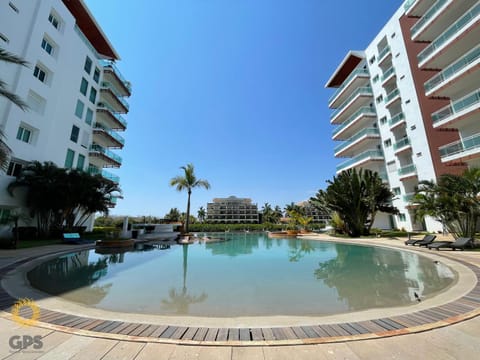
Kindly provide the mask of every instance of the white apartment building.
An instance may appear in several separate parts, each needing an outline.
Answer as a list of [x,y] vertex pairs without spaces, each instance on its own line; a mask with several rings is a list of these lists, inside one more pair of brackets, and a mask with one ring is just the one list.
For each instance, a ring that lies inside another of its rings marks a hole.
[[[120,168],[122,161],[117,151],[124,147],[124,138],[119,134],[126,129],[127,123],[123,116],[130,110],[126,98],[131,95],[131,87],[114,64],[120,57],[82,0],[1,0],[0,5],[0,47],[27,60],[29,67],[0,63],[0,78],[8,84],[11,91],[25,100],[30,107],[26,112],[0,97],[0,125],[5,137],[5,141],[12,150],[12,157],[7,173],[0,174],[0,206],[3,214],[20,205],[19,199],[11,197],[5,190],[24,165],[31,161],[51,161],[60,167],[80,169],[119,182],[119,177],[106,168]],[[112,199],[113,206],[117,199]]]
[[206,221],[210,223],[253,223],[251,224],[259,223],[259,216],[257,204],[252,203],[252,200],[248,198],[238,198],[234,196],[231,196],[227,198],[214,198],[212,202],[207,204],[207,214]]
[[410,201],[417,185],[423,180],[435,180],[441,175],[447,173],[461,174],[468,166],[480,166],[480,25],[480,0],[408,0],[401,6],[364,51],[350,51],[327,82],[326,87],[337,89],[329,100],[329,107],[333,110],[330,121],[335,127],[332,138],[340,142],[334,151],[335,156],[348,158],[337,166],[337,173],[352,168],[365,168],[377,171],[396,195],[394,204],[400,211],[399,215],[392,216],[380,214],[374,226],[381,228],[403,228],[411,230],[441,231],[442,225],[429,217],[417,222],[414,217],[415,204]]

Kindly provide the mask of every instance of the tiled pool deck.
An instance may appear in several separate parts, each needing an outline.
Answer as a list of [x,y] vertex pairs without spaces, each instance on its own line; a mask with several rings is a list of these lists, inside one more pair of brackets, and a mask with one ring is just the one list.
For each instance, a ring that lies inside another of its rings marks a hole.
[[[467,326],[472,328],[475,336],[480,336],[480,327],[478,318],[468,321],[480,314],[480,253],[467,252],[435,251],[435,255],[451,258],[469,268],[475,275],[475,284],[469,291],[444,304],[399,315],[356,321],[355,316],[349,321],[287,326],[249,326],[245,327],[199,326],[183,326],[130,321],[110,320],[81,316],[41,308],[39,322],[32,330],[47,332],[48,336],[71,336],[81,342],[95,343],[110,342],[130,348],[140,348],[134,344],[151,347],[156,346],[171,347],[176,345],[194,345],[200,349],[210,348],[222,354],[236,347],[241,347],[245,353],[265,358],[265,346],[284,345],[285,351],[293,345],[303,345],[293,347],[301,353],[315,344],[321,344],[336,347],[347,345],[362,348],[359,343],[377,344],[382,338],[401,339],[398,335],[417,338],[440,331],[449,331],[453,324],[463,322],[455,326]],[[0,251],[0,273],[2,277],[22,264],[49,252],[62,252],[66,249],[61,246],[14,252]],[[10,323],[14,329],[16,324],[11,321],[10,307],[16,299],[12,297],[2,289],[0,291],[1,323]],[[361,241],[391,246],[405,248],[400,241],[376,239],[372,241]],[[472,345],[463,350],[480,351],[480,342],[477,338]],[[28,318],[30,309],[26,308],[21,314]],[[461,341],[457,337],[452,340],[452,345]],[[432,254],[429,250],[416,250]],[[404,349],[407,355],[411,349]],[[68,247],[67,251],[72,251],[73,247]],[[249,351],[244,347],[253,347]],[[226,349],[220,351],[221,346]]]

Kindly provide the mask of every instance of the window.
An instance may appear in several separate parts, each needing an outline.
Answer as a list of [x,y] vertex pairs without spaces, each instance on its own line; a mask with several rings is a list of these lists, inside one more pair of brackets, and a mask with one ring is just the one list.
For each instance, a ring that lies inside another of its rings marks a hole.
[[379,103],[383,101],[383,95],[381,95],[376,98],[376,102]]
[[416,153],[417,158],[418,157],[421,157],[422,156],[422,152],[420,152]]
[[90,74],[92,66],[92,61],[87,55],[84,66],[84,70],[89,74]]
[[379,78],[379,75],[377,75],[379,74],[375,75],[373,79],[373,83],[374,83],[378,82]]
[[92,104],[95,104],[97,94],[97,90],[96,89],[92,87],[90,91],[90,95],[89,99]]
[[14,11],[17,13],[19,13],[19,9],[11,2],[9,2],[9,7]]
[[29,130],[21,126],[19,126],[17,133],[16,139],[20,140],[26,143],[30,143],[32,134],[31,130]]
[[88,81],[84,78],[82,77],[81,83],[80,90],[81,93],[86,96],[87,95],[88,87]]
[[7,175],[12,176],[17,176],[20,174],[23,164],[12,161],[9,164],[8,170],[7,171]]
[[74,159],[75,153],[73,150],[69,149],[67,149],[67,152],[65,162],[65,168],[72,168]]
[[47,79],[47,72],[37,65],[38,66],[35,66],[33,75],[43,83],[46,83]]
[[41,45],[42,49],[44,49],[48,54],[53,55],[54,50],[54,46],[45,38],[43,38]]
[[376,58],[374,55],[372,58],[370,58],[369,62],[371,65],[375,62]]
[[88,132],[84,130],[82,133],[81,146],[85,148],[88,148],[89,142],[89,137],[90,139],[89,132]]
[[386,123],[387,122],[387,118],[385,116],[380,119],[380,124],[382,125]]
[[35,112],[41,115],[43,115],[45,110],[46,104],[46,100],[31,90],[30,90],[27,97],[27,106],[28,104],[30,110]]
[[416,129],[416,125],[412,125],[410,128],[412,131]]
[[1,40],[6,43],[8,44],[9,42],[9,40],[6,35],[5,35],[1,33],[0,34],[0,40]]
[[54,28],[59,29],[60,27],[60,21],[58,16],[52,12],[49,15],[48,20],[53,26]]
[[81,154],[78,155],[77,164],[77,169],[79,170],[83,170],[85,161],[85,156]]
[[83,115],[84,105],[84,103],[79,100],[77,100],[76,108],[75,111],[75,115],[80,119],[82,119]]
[[85,122],[89,125],[91,125],[93,121],[93,111],[89,108],[87,108]]
[[70,140],[76,143],[77,143],[79,135],[79,131],[80,131],[79,127],[78,127],[74,125],[72,127],[71,133]]
[[100,76],[100,70],[96,67],[94,71],[93,78],[93,80],[97,83],[99,82]]
[[384,141],[384,145],[385,147],[389,147],[393,144],[392,143],[391,139],[388,139]]
[[396,171],[397,168],[396,163],[395,161],[392,161],[387,163],[387,168],[388,172],[392,172]]
[[397,188],[393,188],[392,191],[395,195],[400,195],[401,193],[401,191],[399,187],[395,187]]
[[406,221],[406,215],[402,213],[401,213],[398,215],[399,221],[404,222]]
[[392,32],[391,38],[395,38],[396,34],[395,31],[393,34]]

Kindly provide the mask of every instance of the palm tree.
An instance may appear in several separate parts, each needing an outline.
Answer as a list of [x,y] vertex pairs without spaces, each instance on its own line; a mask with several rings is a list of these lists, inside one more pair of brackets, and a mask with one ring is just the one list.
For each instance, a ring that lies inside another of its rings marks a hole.
[[180,211],[176,208],[171,208],[169,212],[164,217],[165,219],[170,221],[175,222],[180,220],[181,215]]
[[[4,97],[19,107],[23,110],[27,109],[26,103],[16,95],[7,89],[7,84],[0,78],[0,97]],[[3,141],[4,135],[0,129],[0,168],[6,170],[9,162],[9,158],[11,151],[7,144]],[[2,48],[0,48],[0,61],[26,66],[28,63],[19,57],[12,54],[6,51]]]
[[176,186],[176,191],[181,191],[186,190],[188,194],[185,231],[188,233],[189,224],[190,220],[190,201],[192,189],[198,187],[202,187],[208,190],[210,188],[210,184],[207,180],[197,179],[194,172],[194,168],[193,164],[188,164],[180,168],[184,171],[184,176],[177,176],[171,179],[170,186]]
[[200,222],[204,222],[206,216],[206,212],[204,208],[202,207],[204,206],[200,207],[197,213],[197,216]]

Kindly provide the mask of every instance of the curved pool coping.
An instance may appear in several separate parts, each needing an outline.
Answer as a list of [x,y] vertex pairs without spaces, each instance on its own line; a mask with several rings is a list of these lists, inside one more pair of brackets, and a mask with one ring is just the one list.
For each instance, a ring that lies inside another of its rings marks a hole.
[[[41,299],[46,295],[28,286],[24,275],[26,270],[49,258],[74,251],[88,249],[88,246],[64,251],[49,252],[40,257],[23,259],[0,269],[1,286],[0,291],[0,307],[3,311],[0,316],[11,319],[11,307],[17,299],[25,297],[33,298],[40,307],[40,317],[35,326],[81,335],[121,340],[191,345],[235,346],[289,345],[352,341],[415,333],[442,327],[480,315],[480,268],[465,261],[451,258],[438,252],[434,254],[422,252],[419,254],[443,262],[459,273],[459,281],[449,289],[432,298],[414,305],[396,308],[378,309],[318,317],[291,317],[218,318],[174,317],[119,313],[83,307],[55,297]],[[378,246],[390,248],[397,250],[419,252],[410,248],[356,241],[327,239],[331,242],[346,242],[359,245]],[[23,308],[19,315],[29,318],[32,314],[28,308]]]

